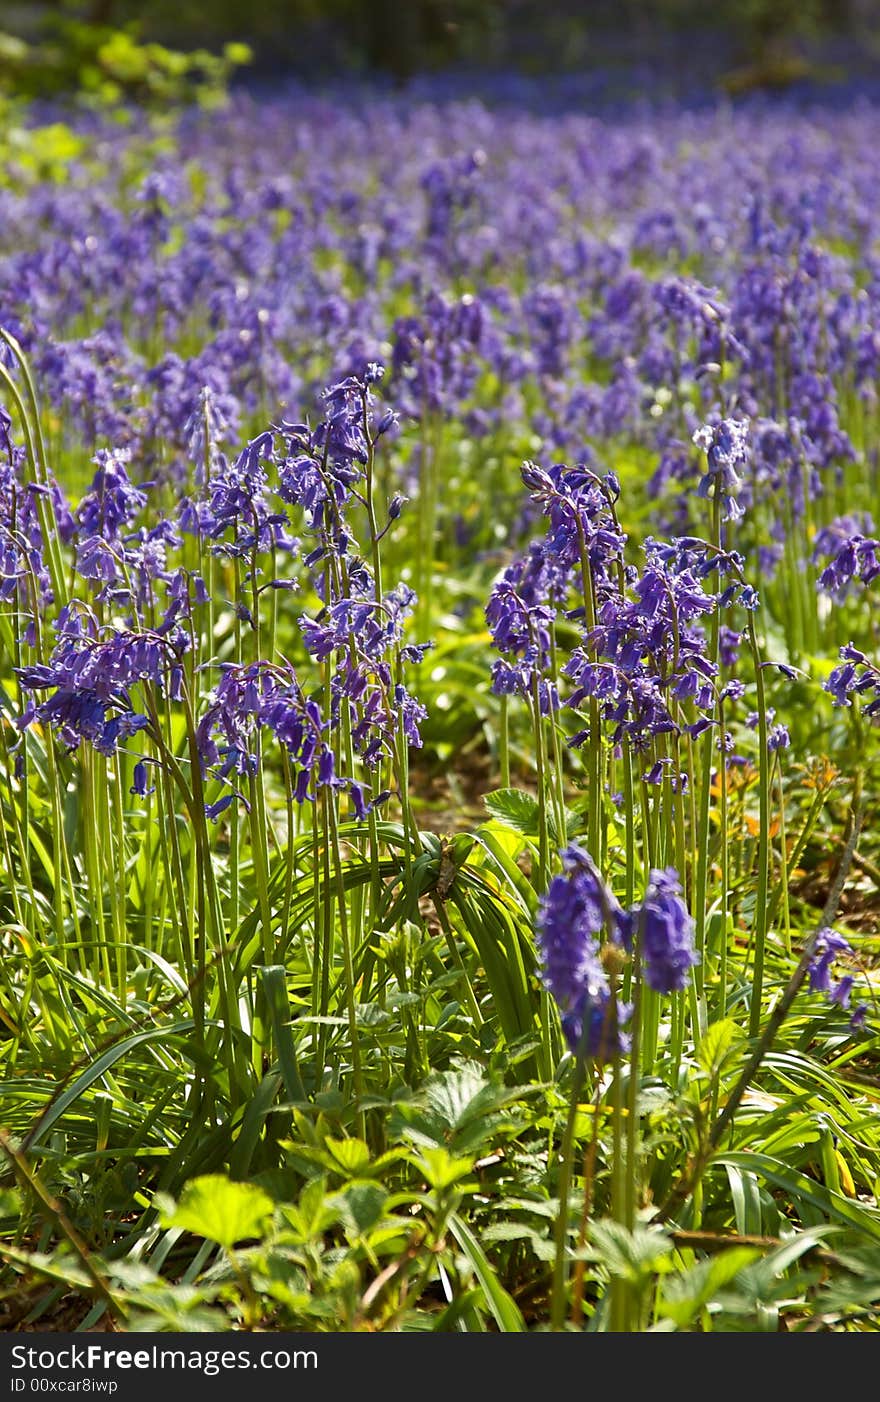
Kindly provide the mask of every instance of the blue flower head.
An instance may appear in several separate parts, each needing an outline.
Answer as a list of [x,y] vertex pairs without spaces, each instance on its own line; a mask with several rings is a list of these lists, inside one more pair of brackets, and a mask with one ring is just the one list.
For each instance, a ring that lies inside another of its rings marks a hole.
[[553,878],[540,904],[537,922],[538,941],[544,983],[559,1006],[564,1032],[572,1052],[604,1058],[615,1048],[622,1052],[627,1046],[618,1029],[625,1020],[626,1010],[618,1007],[617,1027],[609,1026],[614,1012],[608,1008],[612,992],[600,955],[599,934],[605,926],[612,938],[622,941],[626,918],[615,899],[605,886],[589,854],[574,843],[562,853],[564,873]]
[[749,420],[722,419],[718,424],[701,426],[693,435],[693,442],[707,454],[707,471],[699,482],[698,492],[701,497],[720,495],[723,504],[725,520],[738,520],[744,512],[736,500],[741,486],[741,478],[736,470],[748,461]]
[[687,985],[690,968],[699,961],[693,943],[694,922],[681,895],[681,887],[675,869],[670,868],[663,870],[651,870],[645,900],[633,912],[644,964],[645,979],[649,987],[661,994],[684,989]]

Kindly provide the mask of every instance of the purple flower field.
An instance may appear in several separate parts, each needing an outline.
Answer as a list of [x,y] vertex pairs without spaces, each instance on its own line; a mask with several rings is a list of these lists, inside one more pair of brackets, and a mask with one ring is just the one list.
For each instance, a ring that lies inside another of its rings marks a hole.
[[447,97],[440,82],[400,92],[238,94],[211,110],[30,112],[22,141],[0,149],[0,1052],[3,1062],[0,1325],[17,1329],[519,1332],[875,1331],[880,1304],[877,952],[880,948],[880,633],[880,106],[863,96],[833,106],[771,98],[590,112],[584,104]]

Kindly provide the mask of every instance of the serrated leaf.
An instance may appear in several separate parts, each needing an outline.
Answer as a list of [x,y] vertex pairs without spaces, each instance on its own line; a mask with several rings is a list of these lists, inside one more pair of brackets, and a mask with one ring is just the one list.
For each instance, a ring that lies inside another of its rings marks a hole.
[[281,1209],[283,1217],[292,1229],[298,1241],[305,1242],[315,1240],[338,1220],[339,1206],[338,1198],[328,1198],[326,1178],[319,1176],[307,1183],[302,1190],[297,1205],[287,1204]]
[[380,1184],[364,1182],[351,1184],[339,1197],[342,1213],[343,1224],[351,1236],[362,1236],[380,1222],[389,1194]]
[[[540,809],[537,799],[526,791],[514,788],[494,790],[484,796],[484,803],[492,818],[504,826],[528,838],[535,840],[540,836]],[[545,815],[549,835],[554,845],[561,846],[576,832],[579,825],[579,816],[566,808],[564,814],[565,832],[560,834],[555,811],[549,807]]]
[[483,802],[490,815],[498,822],[526,836],[537,837],[539,829],[539,806],[537,800],[526,791],[514,788],[506,788],[492,791],[484,795]]
[[540,1234],[535,1228],[516,1221],[503,1221],[491,1225],[481,1233],[481,1239],[485,1242],[526,1241],[539,1260],[548,1261],[555,1258],[555,1247],[549,1236]]
[[172,1215],[163,1214],[162,1226],[176,1227],[215,1242],[228,1249],[243,1241],[261,1237],[273,1213],[273,1202],[264,1191],[254,1184],[235,1182],[220,1174],[209,1174],[194,1179],[187,1183]]
[[680,1326],[687,1325],[697,1313],[716,1298],[719,1293],[742,1269],[750,1264],[760,1253],[758,1248],[737,1246],[723,1251],[709,1259],[701,1261],[687,1270],[668,1277],[664,1282],[661,1295],[660,1312]]
[[521,1122],[515,1113],[504,1113],[514,1102],[535,1091],[538,1087],[509,1087],[487,1080],[485,1071],[476,1062],[462,1062],[451,1069],[430,1078],[416,1103],[396,1106],[390,1129],[421,1145],[447,1145],[459,1152],[475,1151],[505,1129],[517,1126]]
[[370,1152],[365,1142],[357,1138],[336,1139],[328,1137],[324,1142],[327,1149],[335,1162],[348,1174],[356,1177],[370,1165]]
[[735,1020],[727,1018],[712,1023],[700,1040],[697,1056],[700,1065],[713,1081],[721,1072],[735,1039],[742,1036]]
[[608,1219],[599,1219],[591,1225],[589,1256],[601,1262],[612,1276],[638,1283],[652,1273],[662,1268],[671,1254],[671,1240],[663,1229],[638,1226],[631,1232],[621,1224]]
[[452,1156],[443,1147],[428,1147],[421,1154],[413,1156],[413,1162],[420,1169],[429,1185],[436,1190],[441,1191],[455,1184],[459,1184],[471,1173],[473,1166],[473,1159]]

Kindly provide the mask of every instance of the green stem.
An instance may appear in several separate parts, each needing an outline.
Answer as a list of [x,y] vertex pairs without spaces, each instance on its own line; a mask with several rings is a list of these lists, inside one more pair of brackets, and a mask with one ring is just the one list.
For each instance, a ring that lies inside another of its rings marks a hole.
[[580,1093],[584,1082],[585,1066],[583,1057],[576,1057],[574,1068],[574,1077],[561,1150],[559,1193],[559,1203],[554,1232],[555,1253],[552,1283],[550,1328],[554,1331],[562,1330],[565,1317],[568,1274],[567,1245],[569,1202],[573,1172],[574,1141]]
[[[348,918],[346,895],[336,813],[329,791],[325,786],[323,793],[323,806],[332,848],[342,949],[345,984],[345,1000],[351,1045],[352,1067],[355,1095],[359,1105],[363,1096],[363,1084],[360,1045],[357,1024],[357,1010],[355,996],[355,976]],[[363,1134],[363,1110],[358,1108],[358,1118]]]
[[762,1007],[765,949],[768,926],[768,906],[770,827],[770,785],[767,714],[762,664],[753,615],[750,611],[748,618],[748,637],[755,673],[758,722],[759,770],[759,832],[757,858],[757,883],[752,948],[754,962],[750,1002],[749,1034],[756,1037],[760,1029]]

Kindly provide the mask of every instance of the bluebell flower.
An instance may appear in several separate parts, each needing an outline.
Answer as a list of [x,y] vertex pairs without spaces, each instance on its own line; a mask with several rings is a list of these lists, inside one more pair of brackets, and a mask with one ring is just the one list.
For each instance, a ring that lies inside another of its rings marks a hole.
[[850,944],[843,936],[826,926],[819,934],[814,949],[813,955],[808,967],[809,987],[811,992],[821,992],[830,996],[832,992],[830,968],[838,956],[853,953]]
[[562,853],[563,874],[554,877],[539,904],[536,926],[543,981],[558,1005],[568,1043],[574,1053],[579,1051],[586,1030],[586,1054],[607,1056],[613,1049],[624,1050],[626,1044],[619,1027],[626,1019],[621,1011],[617,1027],[604,1029],[611,994],[609,981],[601,960],[598,936],[604,927],[610,937],[621,941],[624,922],[623,912],[602,881],[590,856],[574,843]]
[[127,472],[132,455],[130,449],[102,450],[98,451],[93,460],[98,466],[89,491],[82,499],[76,513],[76,520],[83,537],[101,537],[111,541],[119,535],[123,527],[132,521],[146,505],[147,497],[144,489],[132,483]]
[[130,791],[133,795],[144,797],[155,791],[154,787],[149,786],[148,781],[147,765],[145,761],[141,760],[135,764],[133,772],[133,780]]
[[849,1007],[854,981],[854,977],[848,974],[842,976],[830,992],[829,1001],[845,1010]]
[[737,500],[741,487],[741,479],[738,471],[748,460],[749,420],[722,419],[719,423],[702,425],[693,435],[693,442],[707,454],[707,471],[699,482],[698,492],[701,497],[720,496],[723,506],[723,520],[737,520],[743,513]]
[[865,713],[872,718],[880,716],[880,671],[870,663],[863,652],[851,643],[840,648],[841,665],[833,669],[823,687],[832,695],[834,706],[849,706],[853,695],[867,698],[864,708]]
[[580,993],[571,1009],[562,1014],[561,1025],[569,1048],[574,1055],[587,1056],[605,1062],[615,1053],[624,1054],[631,1049],[631,1037],[624,1029],[632,1014],[633,1005],[618,1000],[613,1004],[608,991],[590,992],[585,990]]
[[770,728],[767,738],[767,748],[771,752],[786,748],[790,745],[790,736],[787,726],[781,723],[777,723]]
[[690,969],[699,961],[693,942],[694,922],[681,895],[681,886],[674,868],[650,871],[648,887],[644,901],[633,909],[631,916],[644,963],[644,976],[649,987],[660,993],[678,992],[687,986]]
[[130,696],[131,689],[140,682],[148,682],[160,689],[164,687],[168,666],[173,654],[168,642],[154,633],[118,632],[104,642],[90,635],[82,619],[68,609],[63,612],[66,628],[49,664],[20,668],[18,674],[23,691],[53,691],[52,695],[35,707],[30,716],[56,728],[67,747],[75,748],[85,739],[102,753],[113,753],[119,742],[147,726],[147,717],[134,711]]

